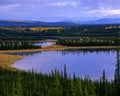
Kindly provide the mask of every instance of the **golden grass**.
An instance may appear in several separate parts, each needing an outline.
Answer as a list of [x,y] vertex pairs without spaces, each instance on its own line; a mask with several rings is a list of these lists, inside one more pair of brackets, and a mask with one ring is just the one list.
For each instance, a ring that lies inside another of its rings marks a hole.
[[70,47],[66,46],[54,45],[50,46],[46,46],[41,48],[35,49],[30,49],[16,50],[0,50],[0,53],[7,53],[20,52],[34,52],[47,51],[61,50],[67,49],[71,49],[73,48],[80,49],[88,49],[86,48],[91,49],[89,48],[95,49],[99,49],[97,48],[101,49],[104,48],[105,49],[118,48],[118,46],[68,46]]
[[0,67],[8,69],[14,69],[11,67],[11,63],[12,64],[16,61],[22,59],[22,57],[18,56],[11,55],[7,54],[0,54]]
[[28,28],[32,31],[41,31],[54,30],[62,30],[64,28],[60,27],[30,27],[32,28]]
[[36,49],[30,49],[16,50],[0,50],[0,53],[7,53],[20,52],[34,52],[47,51],[58,50],[62,50],[68,48],[68,47],[56,45],[52,46],[48,46]]
[[5,29],[12,31],[18,31],[23,32],[27,29],[28,30],[29,28],[29,30],[34,32],[35,31],[46,31],[47,32],[49,30],[57,30],[59,32],[61,30],[66,29],[62,27],[32,27],[28,28],[24,27],[10,28],[5,27],[5,28],[4,27],[0,27],[1,29]]

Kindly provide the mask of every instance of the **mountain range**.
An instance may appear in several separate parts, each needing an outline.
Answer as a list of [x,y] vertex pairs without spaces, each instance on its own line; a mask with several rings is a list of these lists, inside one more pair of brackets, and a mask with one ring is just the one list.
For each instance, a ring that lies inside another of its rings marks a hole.
[[25,26],[26,27],[33,26],[31,27],[38,26],[76,26],[86,24],[120,24],[120,18],[103,18],[103,19],[88,21],[77,21],[67,20],[56,22],[46,22],[32,21],[28,21],[22,20],[24,21],[18,20],[0,20],[0,26],[3,27],[3,26],[6,27],[12,27],[10,26],[16,27],[20,27]]

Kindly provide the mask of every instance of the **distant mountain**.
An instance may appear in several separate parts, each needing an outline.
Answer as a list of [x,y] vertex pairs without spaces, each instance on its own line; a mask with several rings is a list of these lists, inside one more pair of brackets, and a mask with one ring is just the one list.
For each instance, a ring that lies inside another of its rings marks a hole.
[[104,18],[102,19],[90,21],[87,21],[83,22],[85,21],[80,21],[79,24],[120,24],[120,18]]
[[1,20],[0,22],[0,26],[9,27],[13,26],[16,27],[20,27],[25,26],[23,27],[36,26],[74,26],[78,25],[78,24],[71,22],[44,22],[30,21],[9,21]]
[[47,26],[76,26],[84,24],[120,24],[120,18],[103,18],[103,19],[88,21],[78,21],[66,20],[58,22],[45,22],[31,21],[22,21],[18,20],[14,21],[16,20],[12,21],[13,20],[9,21],[5,20],[0,20],[0,26],[11,27],[23,27],[21,26],[26,27],[32,26],[30,27],[39,26],[44,26],[42,27]]

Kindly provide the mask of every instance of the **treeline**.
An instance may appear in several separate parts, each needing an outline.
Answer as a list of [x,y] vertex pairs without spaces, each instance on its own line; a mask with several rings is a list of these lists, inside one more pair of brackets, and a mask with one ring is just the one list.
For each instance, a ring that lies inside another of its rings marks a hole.
[[25,42],[19,41],[13,42],[15,41],[11,42],[7,42],[4,41],[0,42],[0,50],[8,50],[21,49],[34,49],[42,47],[40,46],[36,46],[31,42]]
[[88,38],[72,38],[74,39],[70,38],[65,39],[65,38],[63,39],[59,39],[56,44],[66,46],[116,46],[120,45],[120,39],[116,37],[117,38],[90,38],[86,37]]
[[1,27],[0,30],[0,39],[3,40],[39,40],[47,38],[45,37],[47,36],[52,39],[54,37],[55,39],[55,37],[59,38],[60,36],[65,37],[63,36],[70,37],[120,37],[120,26],[118,25],[80,25],[82,26],[66,27],[58,27],[54,28],[56,27],[51,28],[53,27],[48,28],[44,27],[17,27],[19,28],[15,27],[16,28],[12,27]]
[[88,77],[87,76],[83,79],[77,77],[76,78],[75,73],[71,79],[71,77],[67,75],[66,68],[66,66],[65,66],[63,71],[56,70],[52,71],[49,75],[45,74],[44,75],[40,73],[39,74],[32,72],[15,71],[11,71],[4,69],[0,68],[0,95],[3,96],[119,96],[118,94],[120,93],[118,88],[120,88],[120,87],[116,87],[116,83],[113,81],[108,81],[105,74],[105,71],[103,71],[103,75],[101,76],[100,80],[94,81],[92,80]]

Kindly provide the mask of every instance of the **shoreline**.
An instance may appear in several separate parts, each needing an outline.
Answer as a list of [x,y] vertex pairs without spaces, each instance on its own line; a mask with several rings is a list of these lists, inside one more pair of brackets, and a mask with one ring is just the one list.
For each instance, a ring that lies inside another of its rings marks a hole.
[[81,47],[75,46],[65,46],[55,45],[53,46],[46,46],[41,48],[35,49],[30,49],[16,50],[0,50],[0,53],[8,53],[21,52],[35,52],[48,51],[55,51],[69,49],[113,49],[111,48],[115,49],[120,47],[116,46],[79,46]]
[[1,54],[0,52],[0,67],[3,68],[10,70],[14,70],[15,68],[11,66],[15,61],[20,60],[24,57],[20,56],[17,56],[9,54]]
[[117,46],[89,46],[75,47],[71,47],[63,46],[56,45],[52,46],[49,46],[43,47],[39,49],[34,49],[20,50],[0,50],[0,67],[2,68],[11,69],[9,70],[14,70],[15,68],[11,66],[15,61],[23,59],[23,57],[22,56],[18,56],[9,54],[5,54],[7,53],[22,52],[34,52],[49,51],[55,51],[69,49],[113,49],[111,48],[115,49],[119,47]]

